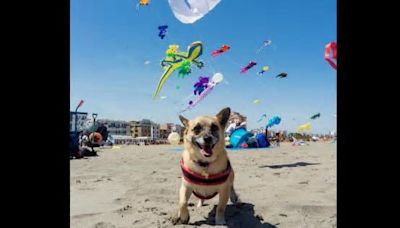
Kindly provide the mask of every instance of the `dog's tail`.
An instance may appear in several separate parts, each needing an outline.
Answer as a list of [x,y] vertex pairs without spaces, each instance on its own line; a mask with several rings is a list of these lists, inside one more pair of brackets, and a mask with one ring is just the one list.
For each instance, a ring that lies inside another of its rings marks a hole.
[[232,184],[230,191],[230,201],[234,204],[239,203],[241,202],[239,198],[239,197],[235,191],[234,187],[233,186]]

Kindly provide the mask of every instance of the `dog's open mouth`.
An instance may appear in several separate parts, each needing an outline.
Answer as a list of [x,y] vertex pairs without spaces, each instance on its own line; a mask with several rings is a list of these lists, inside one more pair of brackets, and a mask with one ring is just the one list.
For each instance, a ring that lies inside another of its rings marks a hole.
[[197,145],[200,149],[201,154],[206,157],[211,157],[213,153],[213,151],[212,150],[215,144],[213,145],[209,145],[207,144],[203,145],[203,146],[196,142]]

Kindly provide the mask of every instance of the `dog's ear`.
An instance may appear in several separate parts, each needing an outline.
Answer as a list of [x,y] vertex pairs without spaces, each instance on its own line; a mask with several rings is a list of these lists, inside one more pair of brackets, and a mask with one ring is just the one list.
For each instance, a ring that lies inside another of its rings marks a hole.
[[229,107],[225,107],[227,108],[222,109],[216,116],[221,126],[224,128],[230,116],[231,111]]
[[179,115],[179,118],[180,120],[187,129],[188,126],[188,122],[190,121],[181,115]]

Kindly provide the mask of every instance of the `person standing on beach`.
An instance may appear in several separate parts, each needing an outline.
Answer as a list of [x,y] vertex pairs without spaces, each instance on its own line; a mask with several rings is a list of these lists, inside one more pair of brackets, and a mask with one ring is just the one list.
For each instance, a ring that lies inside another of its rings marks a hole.
[[280,144],[280,134],[278,131],[275,135],[276,144],[279,148]]

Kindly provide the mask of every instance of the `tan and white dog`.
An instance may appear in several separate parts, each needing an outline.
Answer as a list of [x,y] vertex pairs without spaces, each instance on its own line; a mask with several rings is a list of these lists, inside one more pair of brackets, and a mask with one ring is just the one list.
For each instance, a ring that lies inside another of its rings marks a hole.
[[229,198],[232,203],[238,203],[239,199],[233,188],[234,174],[225,149],[224,136],[224,130],[227,122],[230,116],[230,108],[224,108],[215,117],[205,116],[200,116],[194,119],[189,120],[182,116],[178,116],[185,127],[184,134],[184,149],[180,163],[183,175],[179,198],[179,206],[177,215],[172,219],[173,225],[178,223],[187,224],[190,218],[187,206],[188,201],[192,193],[199,198],[198,207],[202,206],[205,199],[210,199],[219,194],[219,202],[216,211],[215,223],[218,225],[226,224],[225,217],[225,208]]

